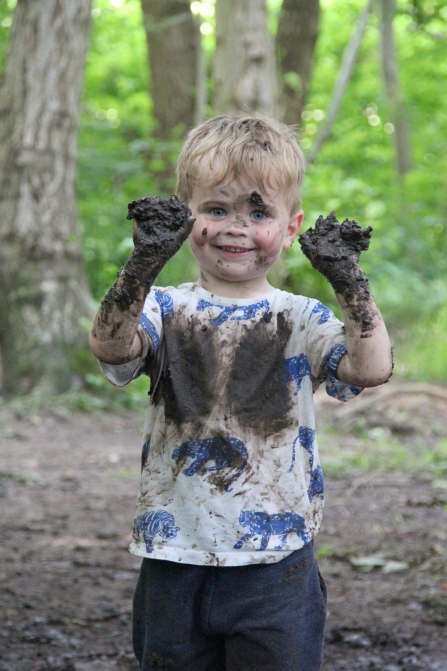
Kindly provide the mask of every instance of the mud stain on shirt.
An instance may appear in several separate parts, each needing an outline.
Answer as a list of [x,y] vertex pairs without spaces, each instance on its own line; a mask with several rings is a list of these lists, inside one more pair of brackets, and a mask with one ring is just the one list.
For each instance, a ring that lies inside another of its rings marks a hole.
[[291,425],[293,420],[289,413],[292,408],[291,392],[285,380],[284,371],[285,361],[284,350],[292,332],[292,325],[288,322],[286,313],[278,313],[276,325],[269,321],[260,321],[245,332],[236,348],[227,388],[227,401],[229,406],[241,425],[251,429],[260,436],[264,438],[276,433]]
[[196,318],[192,317],[188,319],[180,313],[168,315],[164,323],[164,345],[166,349],[166,359],[170,364],[161,374],[160,382],[155,391],[153,401],[157,405],[163,398],[165,406],[165,414],[167,419],[172,421],[179,427],[188,422],[198,422],[198,429],[207,416],[211,413],[215,402],[216,392],[215,380],[218,361],[218,351],[212,329],[203,330],[202,325]]

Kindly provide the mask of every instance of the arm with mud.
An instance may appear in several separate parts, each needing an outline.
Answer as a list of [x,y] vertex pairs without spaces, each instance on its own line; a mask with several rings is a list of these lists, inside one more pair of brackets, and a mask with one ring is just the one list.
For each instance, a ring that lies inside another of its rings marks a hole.
[[315,224],[315,229],[310,228],[299,239],[303,252],[311,262],[314,268],[328,280],[333,288],[343,313],[345,329],[346,354],[341,358],[337,371],[337,376],[341,381],[358,386],[369,387],[380,385],[388,380],[392,372],[391,346],[385,325],[372,295],[367,277],[358,265],[360,253],[368,249],[372,228],[363,229],[354,221],[345,220],[340,226],[335,217],[335,213],[331,213],[325,220],[321,215]]
[[90,334],[90,346],[95,356],[103,362],[113,364],[122,364],[135,359],[141,354],[142,345],[138,332],[138,328],[145,300],[156,278],[165,264],[177,252],[192,230],[194,220],[188,207],[174,196],[169,200],[158,198],[142,198],[130,203],[127,218],[134,220],[133,231],[134,249],[128,261],[118,274],[118,278],[106,295],[95,317]]

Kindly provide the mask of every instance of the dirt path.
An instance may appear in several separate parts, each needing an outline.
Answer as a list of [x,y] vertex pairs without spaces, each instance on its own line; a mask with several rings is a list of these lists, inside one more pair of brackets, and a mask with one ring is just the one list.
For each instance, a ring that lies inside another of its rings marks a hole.
[[[127,552],[139,472],[142,415],[74,414],[56,408],[50,412],[1,422],[0,427],[2,438],[0,494],[2,504],[1,543],[0,671],[56,670],[61,671],[136,671],[130,632],[131,601],[140,561]],[[326,508],[324,522],[317,544],[322,571],[329,586],[329,611],[324,671],[359,670],[402,671],[447,671],[447,491],[442,482],[413,471],[379,475],[374,471],[340,477],[326,476]],[[361,562],[377,565],[367,574],[353,564]],[[323,439],[333,447],[339,439],[328,433]]]

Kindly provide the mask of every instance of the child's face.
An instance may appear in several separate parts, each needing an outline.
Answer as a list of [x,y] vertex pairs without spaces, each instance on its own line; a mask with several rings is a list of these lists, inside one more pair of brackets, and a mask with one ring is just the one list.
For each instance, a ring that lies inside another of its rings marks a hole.
[[[222,183],[214,187],[196,187],[189,205],[196,220],[190,238],[191,248],[203,272],[207,275],[220,281],[241,282],[262,279],[278,258],[283,248],[289,248],[298,232],[303,218],[303,212],[299,211],[291,215],[286,204],[285,194],[272,189],[262,192],[246,180],[234,180],[229,183]],[[257,192],[253,198],[253,192]]]

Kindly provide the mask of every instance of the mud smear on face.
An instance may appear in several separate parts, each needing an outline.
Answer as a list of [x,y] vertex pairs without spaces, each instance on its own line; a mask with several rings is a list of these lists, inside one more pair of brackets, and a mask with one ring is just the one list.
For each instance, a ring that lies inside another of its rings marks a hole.
[[337,220],[334,211],[325,219],[321,215],[317,221],[314,229],[310,228],[298,238],[303,252],[311,262],[314,268],[324,276],[331,284],[335,292],[343,296],[351,311],[351,315],[356,322],[361,324],[362,337],[368,337],[373,329],[373,325],[375,314],[370,305],[371,295],[368,279],[358,265],[360,253],[368,249],[371,237],[372,227],[362,228],[354,221],[346,219],[340,226]]
[[108,305],[116,304],[120,309],[125,310],[134,302],[141,299],[142,287],[147,293],[160,271],[169,259],[174,255],[191,231],[195,220],[187,205],[179,200],[175,195],[168,200],[157,197],[145,197],[129,203],[127,219],[135,220],[134,237],[135,247],[127,263],[120,273],[124,272],[124,281],[113,285],[104,299],[102,305],[107,309]]
[[258,256],[258,257],[255,261],[255,266],[258,267],[267,267],[269,264],[269,260],[267,256],[268,255],[262,254]]
[[236,349],[227,389],[227,401],[229,406],[241,425],[251,429],[263,439],[289,426],[293,420],[288,414],[292,407],[290,391],[284,380],[284,350],[292,331],[292,325],[288,322],[284,313],[278,313],[276,328],[270,321],[259,321],[243,335]]
[[188,422],[194,422],[198,431],[214,407],[216,395],[215,382],[218,363],[218,351],[213,334],[213,329],[204,327],[194,318],[187,319],[180,313],[168,315],[164,323],[164,345],[166,349],[166,358],[170,366],[162,372],[160,380],[154,392],[153,401],[156,405],[164,398],[166,418],[171,420],[179,427]]
[[256,191],[252,192],[250,196],[249,203],[257,207],[264,208],[265,206],[264,202],[261,195],[257,192]]
[[244,228],[247,228],[247,224],[244,217],[238,214],[237,214],[235,219],[235,223],[240,226]]

